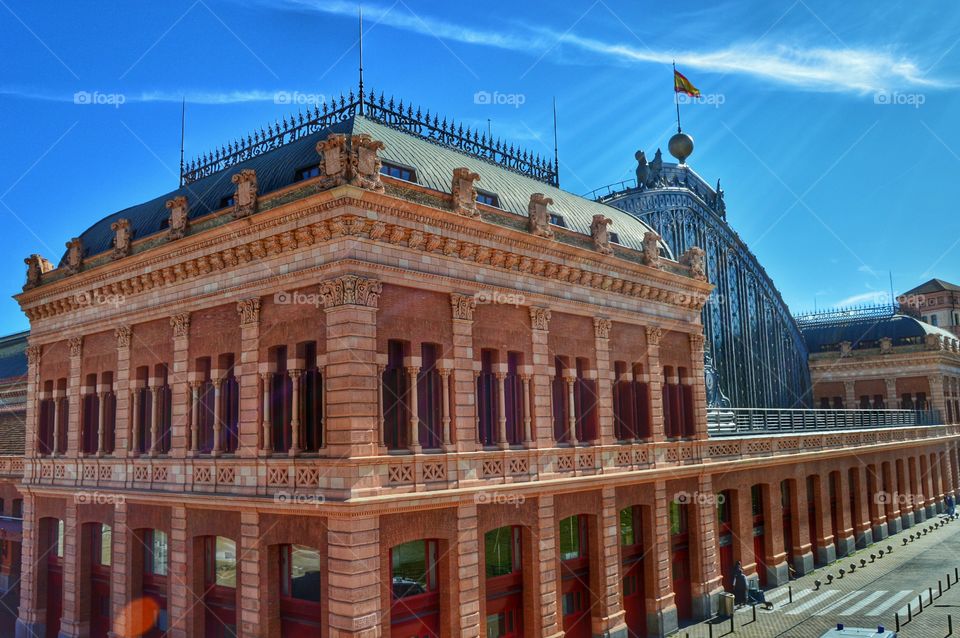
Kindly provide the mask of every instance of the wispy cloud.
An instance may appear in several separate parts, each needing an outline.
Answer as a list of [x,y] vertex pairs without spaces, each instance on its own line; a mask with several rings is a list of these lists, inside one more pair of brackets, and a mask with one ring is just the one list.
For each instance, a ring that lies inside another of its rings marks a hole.
[[859,305],[882,304],[886,304],[891,303],[890,293],[886,291],[874,290],[850,296],[840,300],[833,304],[837,307],[843,307]]
[[[713,50],[654,49],[587,37],[571,31],[562,33],[550,29],[520,24],[511,31],[484,30],[413,12],[402,1],[400,6],[363,5],[364,14],[380,24],[445,40],[509,50],[538,56],[558,46],[571,48],[580,54],[587,53],[621,64],[668,64],[675,60],[680,66],[716,73],[748,75],[777,84],[811,91],[863,93],[911,88],[937,88],[953,86],[953,82],[926,76],[916,61],[889,48],[823,47],[812,48],[782,44],[771,47],[768,43],[736,44]],[[340,0],[258,0],[265,6],[303,12],[313,12],[354,17],[357,13],[357,4]]]
[[[123,95],[124,103],[140,103],[171,102],[180,103],[182,99],[191,104],[201,104],[218,105],[259,102],[290,103],[292,99],[300,99],[299,96],[308,96],[302,92],[283,90],[255,90],[214,91],[173,91],[153,90],[134,92],[102,90],[100,94]],[[92,94],[96,91],[85,90],[74,93],[63,93],[49,92],[13,87],[0,87],[0,96],[5,96],[23,99],[67,103],[76,103],[78,93]],[[310,95],[310,101],[323,102],[323,96]]]

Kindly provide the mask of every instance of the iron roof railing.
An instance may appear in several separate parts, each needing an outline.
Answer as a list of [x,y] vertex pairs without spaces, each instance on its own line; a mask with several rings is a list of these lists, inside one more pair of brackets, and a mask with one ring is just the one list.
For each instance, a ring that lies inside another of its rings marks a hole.
[[834,308],[818,311],[796,314],[795,318],[800,328],[815,327],[840,326],[861,321],[874,319],[878,320],[891,318],[901,310],[897,304],[874,304],[870,305],[853,306],[844,308]]
[[184,166],[181,173],[181,185],[188,184],[290,143],[359,114],[390,127],[450,148],[459,150],[510,170],[558,187],[558,167],[556,159],[551,160],[471,129],[460,123],[439,116],[385,96],[382,92],[378,98],[372,90],[358,97],[352,91],[347,95],[291,116],[234,141],[194,160]]
[[766,435],[782,433],[798,433],[824,431],[939,425],[943,424],[938,410],[834,409],[787,409],[765,408],[708,408],[708,432],[711,437],[754,435]]

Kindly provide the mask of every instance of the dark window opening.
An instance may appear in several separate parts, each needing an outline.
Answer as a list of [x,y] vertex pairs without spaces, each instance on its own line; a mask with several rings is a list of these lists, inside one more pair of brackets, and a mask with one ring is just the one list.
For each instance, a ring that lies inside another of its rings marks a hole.
[[412,168],[402,166],[386,162],[382,162],[381,173],[385,175],[405,181],[416,183],[417,181],[416,171]]
[[301,167],[295,171],[294,182],[301,181],[320,176],[320,170],[318,165],[309,165],[311,166]]
[[562,215],[555,213],[549,213],[549,220],[551,224],[561,227],[565,228],[567,227],[564,219]]
[[498,196],[496,194],[480,191],[478,191],[477,196],[477,202],[483,204],[493,207],[500,208],[500,204]]

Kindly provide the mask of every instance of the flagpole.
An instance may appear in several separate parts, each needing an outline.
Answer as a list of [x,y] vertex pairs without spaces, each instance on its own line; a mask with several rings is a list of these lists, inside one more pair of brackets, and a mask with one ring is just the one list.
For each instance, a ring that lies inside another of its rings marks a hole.
[[679,104],[678,93],[676,90],[676,71],[675,62],[674,60],[673,65],[674,77],[673,75],[674,83],[674,93],[676,109],[677,119],[677,129],[678,133],[682,132],[681,129]]

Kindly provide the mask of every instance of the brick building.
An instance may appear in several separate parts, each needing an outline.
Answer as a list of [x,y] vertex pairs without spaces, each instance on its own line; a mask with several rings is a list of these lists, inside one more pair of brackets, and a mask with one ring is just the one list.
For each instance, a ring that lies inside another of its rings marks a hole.
[[789,563],[802,573],[932,514],[957,486],[957,426],[887,419],[826,431],[712,430],[705,400],[702,309],[709,293],[700,249],[675,256],[648,227],[628,214],[558,189],[555,165],[372,97],[341,102],[187,167],[182,188],[99,221],[70,242],[57,268],[36,254],[28,259],[27,285],[17,299],[32,324],[28,356],[22,576],[17,636],[245,636],[420,637],[665,635],[685,621],[711,615],[735,560],[766,586],[786,581]]
[[948,330],[960,337],[960,286],[938,279],[933,279],[906,292],[898,298],[905,312],[921,317],[923,321]]

